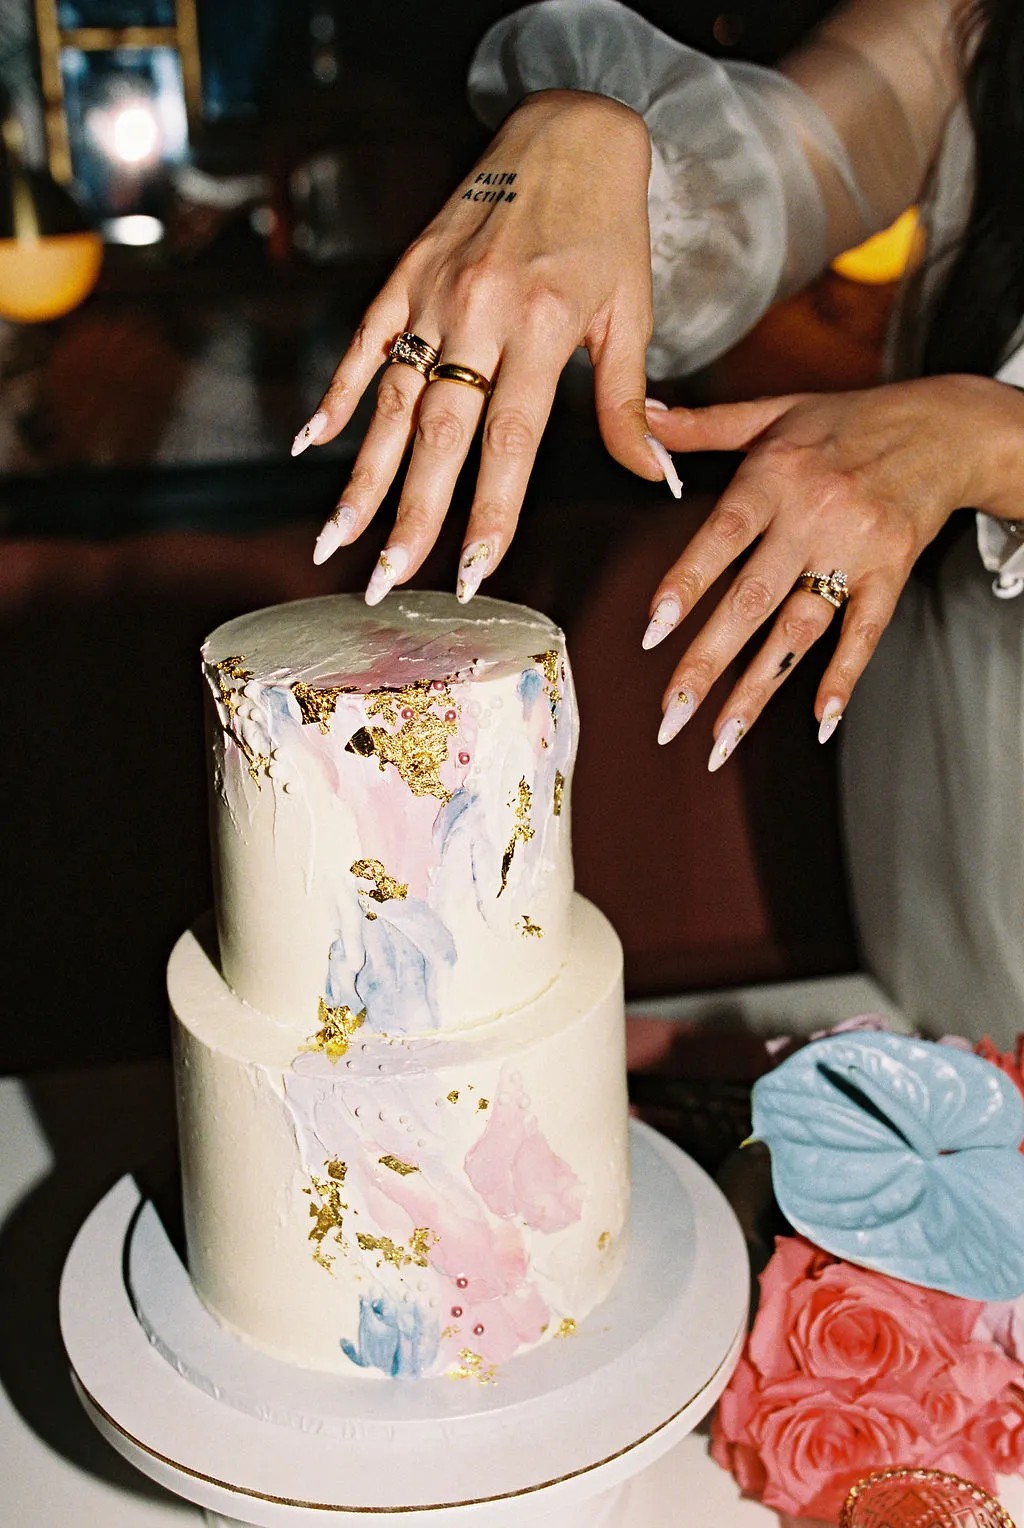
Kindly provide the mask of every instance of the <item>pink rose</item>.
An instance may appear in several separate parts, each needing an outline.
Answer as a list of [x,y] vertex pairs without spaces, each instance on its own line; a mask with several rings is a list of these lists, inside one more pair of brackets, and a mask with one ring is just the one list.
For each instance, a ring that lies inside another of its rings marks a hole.
[[1024,1366],[981,1333],[982,1304],[922,1288],[836,1259],[800,1236],[780,1238],[760,1281],[760,1303],[742,1360],[719,1402],[712,1430],[712,1456],[732,1472],[745,1493],[786,1514],[834,1520],[851,1481],[883,1464],[919,1464],[963,1474],[992,1490],[995,1476],[1024,1466]]
[[863,1385],[884,1376],[891,1380],[912,1374],[918,1391],[929,1374],[955,1357],[957,1346],[968,1338],[981,1306],[959,1300],[829,1257],[802,1237],[778,1238],[775,1252],[760,1279],[761,1295],[749,1346],[750,1360],[767,1380],[798,1372],[829,1380],[849,1379]]
[[[982,1455],[993,1475],[1010,1475],[1024,1473],[1024,1393],[1013,1387],[999,1399],[993,1402],[968,1427],[965,1441]],[[995,1489],[978,1475],[972,1477],[991,1491]]]
[[983,1306],[971,1335],[978,1340],[994,1342],[1007,1356],[1024,1363],[1024,1296],[1013,1301],[991,1302]]
[[897,1462],[914,1465],[922,1461],[922,1436],[927,1436],[927,1418],[917,1402],[905,1394],[879,1391],[861,1399],[850,1395],[850,1386],[828,1388],[808,1376],[775,1382],[760,1389],[746,1387],[746,1404],[718,1409],[712,1425],[712,1456],[735,1474],[742,1488],[779,1512],[834,1521],[851,1484],[872,1470]]

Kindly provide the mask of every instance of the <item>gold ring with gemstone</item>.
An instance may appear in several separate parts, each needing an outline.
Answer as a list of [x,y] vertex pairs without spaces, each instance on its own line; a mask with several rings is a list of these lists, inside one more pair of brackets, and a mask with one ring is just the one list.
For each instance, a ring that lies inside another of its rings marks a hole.
[[492,392],[493,382],[475,369],[459,364],[446,362],[433,365],[428,379],[431,383],[441,380],[453,381],[476,388],[487,397]]
[[413,332],[402,332],[394,340],[388,353],[387,362],[409,365],[423,376],[429,380],[432,369],[440,358],[440,350]]
[[795,583],[794,589],[802,589],[820,596],[837,609],[841,609],[849,599],[848,580],[846,573],[839,569],[834,569],[828,574],[819,571],[808,570],[801,573]]

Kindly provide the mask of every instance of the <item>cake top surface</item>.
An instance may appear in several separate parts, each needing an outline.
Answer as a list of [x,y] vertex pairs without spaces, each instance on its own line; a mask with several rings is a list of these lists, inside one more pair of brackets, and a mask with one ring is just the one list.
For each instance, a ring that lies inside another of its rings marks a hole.
[[203,644],[203,660],[212,666],[242,655],[252,678],[266,684],[299,682],[324,688],[389,689],[482,669],[488,672],[520,666],[523,661],[563,641],[561,632],[550,620],[526,607],[478,596],[469,607],[461,605],[453,594],[413,591],[394,593],[380,607],[368,607],[361,595],[333,595],[286,603],[245,614],[218,627]]

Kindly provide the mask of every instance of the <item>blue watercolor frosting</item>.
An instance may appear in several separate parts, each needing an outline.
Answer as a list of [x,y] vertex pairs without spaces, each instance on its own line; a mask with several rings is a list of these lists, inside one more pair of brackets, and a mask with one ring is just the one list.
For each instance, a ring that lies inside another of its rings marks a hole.
[[340,1344],[347,1357],[359,1367],[380,1369],[387,1376],[397,1378],[418,1378],[435,1360],[439,1343],[436,1321],[425,1317],[415,1304],[398,1304],[384,1295],[373,1297],[363,1295],[360,1299],[360,1314],[357,1345],[343,1338]]

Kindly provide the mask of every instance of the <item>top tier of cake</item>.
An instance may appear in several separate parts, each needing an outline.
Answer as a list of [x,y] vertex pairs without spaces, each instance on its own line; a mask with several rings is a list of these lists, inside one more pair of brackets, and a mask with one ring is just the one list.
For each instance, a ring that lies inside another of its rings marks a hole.
[[239,996],[323,1049],[335,1034],[342,1049],[358,1026],[394,1035],[469,1027],[531,1002],[554,980],[566,959],[572,886],[569,791],[579,729],[563,635],[550,621],[526,608],[479,597],[468,608],[444,594],[406,592],[371,610],[358,596],[335,596],[275,606],[222,624],[203,645],[204,668],[217,717],[212,736],[214,857],[221,974]]

